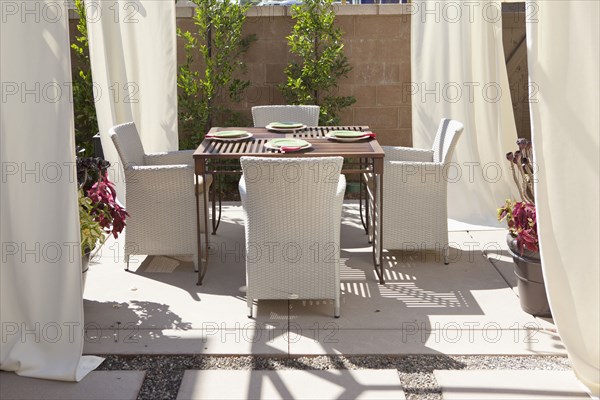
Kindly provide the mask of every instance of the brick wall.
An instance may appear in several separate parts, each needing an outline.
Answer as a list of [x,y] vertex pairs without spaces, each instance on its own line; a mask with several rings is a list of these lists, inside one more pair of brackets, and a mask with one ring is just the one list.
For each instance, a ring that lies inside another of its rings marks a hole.
[[[410,98],[402,95],[402,84],[410,82],[410,18],[404,5],[346,5],[337,7],[336,23],[345,33],[344,38],[345,52],[353,68],[348,77],[340,80],[339,95],[353,95],[357,101],[353,106],[342,113],[342,123],[349,125],[369,125],[377,134],[382,144],[411,146],[412,142],[411,133],[411,109]],[[247,68],[246,79],[250,79],[251,85],[240,104],[230,104],[223,100],[229,107],[250,117],[250,108],[255,105],[278,104],[285,103],[277,86],[285,81],[284,69],[291,57],[288,51],[286,36],[290,34],[293,24],[288,7],[254,7],[249,11],[244,30],[245,34],[255,34],[257,39],[243,59]],[[195,28],[191,19],[191,9],[180,7],[177,24],[180,28],[191,31]],[[178,53],[179,63],[184,60],[182,43],[179,43]]]
[[[386,145],[412,146],[411,129],[412,125],[410,97],[403,95],[403,84],[409,84],[411,79],[410,62],[410,15],[406,4],[338,5],[336,22],[344,31],[345,52],[353,68],[348,77],[340,80],[339,95],[354,95],[358,102],[342,113],[342,123],[350,125],[369,125],[378,135],[379,140]],[[250,9],[245,26],[245,34],[255,34],[257,38],[244,58],[247,71],[245,78],[250,80],[251,84],[240,104],[223,103],[250,118],[250,108],[255,105],[285,104],[277,86],[285,81],[283,70],[290,58],[286,37],[290,32],[293,24],[288,7],[270,7],[254,7]],[[523,11],[514,10],[504,14],[504,45],[507,58],[512,55],[513,59],[509,61],[509,76],[519,136],[529,137],[529,113],[527,100],[527,65],[521,49],[517,51],[525,32]],[[177,25],[184,30],[194,31],[195,27],[191,18],[193,8],[179,4],[177,12]],[[182,43],[178,40],[178,62],[183,62],[184,56]]]

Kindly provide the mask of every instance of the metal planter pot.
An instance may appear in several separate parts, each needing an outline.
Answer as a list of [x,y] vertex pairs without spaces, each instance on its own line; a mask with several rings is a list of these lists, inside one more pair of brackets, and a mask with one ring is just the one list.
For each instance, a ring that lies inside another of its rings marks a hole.
[[518,280],[517,284],[521,307],[525,312],[534,316],[543,317],[551,317],[551,312],[546,293],[539,252],[533,252],[525,249],[522,256],[516,244],[516,239],[508,234],[507,241],[515,266],[514,270]]

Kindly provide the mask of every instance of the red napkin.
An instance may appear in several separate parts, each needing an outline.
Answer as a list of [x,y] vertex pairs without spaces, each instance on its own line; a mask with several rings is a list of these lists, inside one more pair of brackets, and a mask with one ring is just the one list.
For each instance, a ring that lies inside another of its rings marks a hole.
[[376,137],[376,133],[371,132],[369,133],[365,133],[364,132],[363,137],[367,137],[374,138]]

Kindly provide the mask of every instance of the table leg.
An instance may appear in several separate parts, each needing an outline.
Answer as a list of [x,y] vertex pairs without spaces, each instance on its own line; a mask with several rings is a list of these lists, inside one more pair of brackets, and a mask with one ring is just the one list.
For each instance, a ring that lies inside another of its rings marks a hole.
[[200,195],[198,192],[198,175],[199,174],[195,173],[195,187],[194,185],[196,204],[196,217],[197,251],[198,256],[196,261],[197,263],[198,274],[198,278],[197,285],[202,285],[202,272],[203,268],[202,261],[202,256],[201,233],[201,222],[200,199]]
[[202,284],[203,280],[208,268],[209,254],[209,246],[208,223],[208,191],[206,175],[205,170],[202,175],[203,179],[203,183],[204,213],[204,221],[205,243],[206,255],[205,266],[201,276],[200,277],[200,284]]
[[373,222],[372,226],[373,228],[373,255],[374,267],[379,279],[380,285],[385,283],[383,274],[382,251],[382,220],[383,222],[382,213],[382,179],[380,174],[374,174],[373,201],[373,210],[372,214]]
[[216,216],[216,202],[215,200],[216,192],[220,191],[220,174],[213,174],[213,186],[210,192],[210,196],[212,208],[211,218],[212,226],[212,235],[216,234],[217,227]]
[[384,220],[383,211],[383,177],[381,173],[379,176],[380,181],[379,182],[379,195],[378,193],[379,201],[378,207],[379,215],[379,236],[377,253],[377,258],[379,262],[380,270],[380,284],[385,284],[384,278],[384,274],[382,254],[383,250],[383,224]]
[[[368,214],[368,189],[365,189],[366,183],[366,178],[364,173],[360,173],[359,178],[359,213],[362,225],[365,230],[366,234],[369,235]],[[366,218],[363,214],[363,191],[366,190],[365,203],[365,210]],[[360,169],[362,169],[367,161],[361,158],[360,161]]]
[[[209,255],[208,226],[208,192],[209,188],[207,188],[206,169],[205,160],[201,159],[196,161],[202,163],[196,170],[195,175],[195,185],[197,224],[197,236],[198,258],[198,278],[197,285],[202,285],[204,277],[207,271]],[[206,250],[205,261],[203,264],[202,251],[201,228],[201,216],[204,216],[205,248]],[[202,197],[203,201],[202,210],[200,210],[200,195],[197,189],[199,175],[202,179]]]
[[[375,228],[374,219],[374,212],[375,192],[374,194],[375,186],[374,182],[370,188],[369,185],[369,179],[368,175],[365,179],[366,185],[366,218],[368,226],[368,230],[367,235],[369,244],[373,244],[374,238],[374,232]],[[374,173],[372,179],[375,180],[375,176]]]
[[[215,235],[217,231],[220,224],[221,219],[222,207],[222,194],[220,190],[221,182],[221,176],[217,173],[213,173],[213,185],[210,191],[210,196],[212,207],[211,221],[212,227],[212,235]],[[217,210],[216,200],[218,197],[218,215]]]
[[365,209],[367,225],[367,235],[369,240],[371,240],[372,230],[372,225],[370,225],[370,213],[371,215],[369,197],[368,178],[365,182],[366,197],[365,200],[366,200]]
[[[218,200],[218,214],[216,226],[215,226],[214,230],[215,234],[219,226],[221,221],[222,207],[222,192],[220,189],[217,194]],[[219,184],[220,186],[220,182],[219,180]]]

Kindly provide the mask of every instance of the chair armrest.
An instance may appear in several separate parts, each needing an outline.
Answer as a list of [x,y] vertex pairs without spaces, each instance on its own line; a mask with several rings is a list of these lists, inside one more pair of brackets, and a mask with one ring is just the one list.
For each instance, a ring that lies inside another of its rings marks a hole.
[[419,149],[404,147],[397,147],[383,146],[385,154],[385,160],[398,161],[433,162],[433,150],[429,150]]
[[337,198],[342,197],[342,201],[343,201],[343,197],[345,193],[346,187],[346,179],[344,174],[340,174],[340,178],[339,179],[335,197]]
[[447,180],[444,169],[444,163],[428,162],[418,162],[396,161],[386,161],[384,164],[384,175],[385,179],[393,179],[393,181],[399,184],[441,184]]
[[242,175],[238,184],[239,194],[240,192],[240,197],[242,201],[242,203],[244,203],[246,196],[246,188],[244,176]]
[[156,153],[146,154],[144,158],[146,165],[173,165],[180,164],[193,165],[194,161],[193,158],[193,154],[194,150],[184,150],[182,151],[176,151]]

